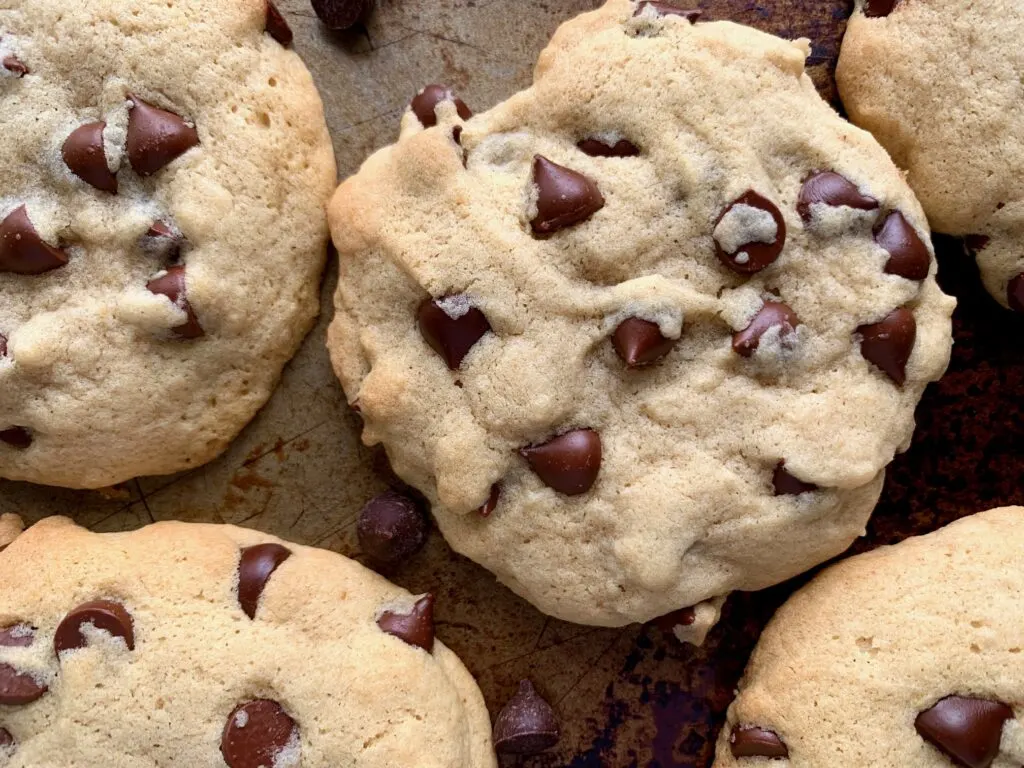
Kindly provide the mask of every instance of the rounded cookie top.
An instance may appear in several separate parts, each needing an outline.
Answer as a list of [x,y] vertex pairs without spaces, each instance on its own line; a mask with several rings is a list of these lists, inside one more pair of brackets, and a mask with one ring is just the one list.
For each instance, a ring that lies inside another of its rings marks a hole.
[[196,466],[218,455],[269,396],[284,365],[310,327],[318,310],[317,285],[325,257],[327,226],[322,210],[335,182],[335,165],[319,97],[301,60],[278,41],[291,39],[285,21],[263,0],[142,0],[128,4],[106,0],[12,0],[0,13],[0,243],[0,477],[75,487],[100,487],[143,474],[168,473]]
[[976,253],[984,284],[1003,305],[1024,313],[1024,178],[1020,172],[1024,159],[1024,50],[1019,43],[1024,34],[1024,6],[1016,0],[996,0],[966,4],[952,0],[861,0],[847,28],[837,72],[838,86],[851,119],[874,134],[901,168],[908,170],[908,179],[936,231],[967,237],[967,246]]
[[384,444],[396,472],[427,495],[448,542],[548,613],[576,622],[614,625],[643,620],[738,589],[756,589],[789,577],[843,550],[861,531],[878,495],[884,467],[909,443],[917,399],[948,363],[952,301],[937,289],[925,217],[896,168],[869,135],[841,120],[819,97],[802,67],[809,48],[729,23],[700,23],[655,4],[616,1],[563,25],[539,61],[534,86],[470,120],[444,88],[425,89],[404,118],[401,140],[371,157],[337,192],[328,211],[342,266],[329,342],[336,370],[365,421],[364,441]]
[[488,714],[479,690],[457,657],[434,637],[433,596],[414,597],[358,564],[334,553],[292,544],[252,531],[229,526],[158,523],[130,533],[92,534],[63,518],[49,518],[26,531],[0,555],[0,672],[0,740],[7,732],[10,745],[0,744],[0,767],[13,768],[48,765],[58,753],[68,765],[126,768],[143,764],[156,767],[303,768],[422,766],[426,768],[495,768]]
[[1010,767],[1024,762],[1024,675],[1019,658],[1024,646],[1024,567],[1024,507],[1007,507],[967,517],[936,532],[849,559],[825,571],[783,605],[763,633],[748,666],[718,741],[715,768],[769,765],[798,768],[873,766],[879,768]]

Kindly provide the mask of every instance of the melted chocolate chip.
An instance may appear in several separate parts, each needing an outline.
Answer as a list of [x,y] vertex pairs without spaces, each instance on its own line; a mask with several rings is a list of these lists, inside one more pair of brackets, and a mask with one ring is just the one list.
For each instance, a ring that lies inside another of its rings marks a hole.
[[789,758],[788,749],[778,735],[769,730],[753,726],[740,726],[732,730],[729,741],[732,754],[735,758],[750,757]]
[[916,337],[916,323],[912,310],[905,308],[896,308],[878,323],[860,326],[857,331],[861,336],[861,352],[863,357],[885,372],[895,383],[902,386],[905,381],[905,368],[913,349]]
[[0,663],[0,705],[7,705],[12,706],[28,704],[35,701],[47,692],[48,687],[38,682],[30,675],[18,672],[13,666],[5,663]]
[[414,501],[404,496],[388,491],[370,500],[361,510],[357,525],[357,536],[362,551],[378,563],[392,564],[402,562],[420,550],[426,541],[428,527],[427,520]]
[[778,496],[783,495],[796,495],[817,490],[818,486],[814,484],[805,482],[786,471],[784,467],[785,461],[780,459],[773,473],[773,479],[774,495]]
[[891,255],[883,270],[889,274],[894,274],[912,280],[922,280],[928,276],[931,259],[928,249],[917,233],[899,211],[890,214],[875,229],[874,234],[875,242]]
[[753,240],[742,244],[730,251],[726,251],[715,237],[716,254],[722,263],[734,271],[743,274],[750,274],[760,271],[774,263],[784,248],[787,230],[785,222],[777,206],[766,198],[752,190],[748,190],[725,208],[716,223],[715,228],[736,206],[745,206],[767,212],[773,219],[776,231],[773,241],[769,243],[759,242]]
[[229,715],[222,734],[221,753],[229,768],[272,768],[278,764],[278,757],[286,749],[298,750],[300,744],[298,726],[277,702],[266,699],[257,699],[237,706]]
[[560,731],[557,718],[553,709],[537,692],[529,680],[522,680],[519,684],[518,691],[501,710],[496,719],[493,731],[493,739],[496,751],[500,753],[526,755],[537,754],[554,746],[560,738]]
[[443,102],[450,101],[454,102],[457,113],[462,120],[469,120],[473,114],[469,107],[455,95],[451,88],[438,84],[431,84],[423,88],[411,101],[410,108],[425,128],[433,127],[437,124],[436,107]]
[[35,635],[35,630],[30,626],[23,624],[17,624],[1,629],[0,630],[0,647],[30,647],[34,641]]
[[434,598],[433,594],[427,594],[418,600],[409,613],[404,614],[393,611],[384,611],[377,620],[378,627],[385,632],[398,638],[410,645],[422,648],[428,652],[432,652],[435,634],[434,615]]
[[164,262],[170,262],[179,258],[181,250],[185,243],[185,238],[178,228],[171,223],[163,220],[155,220],[140,240],[140,247],[146,252]]
[[179,336],[186,339],[194,339],[204,335],[204,331],[186,297],[186,277],[185,268],[181,266],[171,266],[164,274],[149,281],[146,287],[152,293],[165,296],[176,306],[184,311],[187,317],[186,322],[170,329]]
[[15,741],[12,735],[4,728],[0,727],[0,754],[2,754],[6,751],[9,755],[13,751],[12,749],[15,745]]
[[657,0],[645,0],[642,2],[638,3],[634,16],[641,16],[648,7],[654,9],[658,16],[682,16],[692,23],[697,21],[704,11],[697,9],[684,9],[668,3]]
[[238,600],[241,607],[250,619],[255,619],[260,598],[273,572],[291,555],[291,551],[281,545],[274,543],[265,543],[241,549],[238,571]]
[[1015,311],[1020,313],[1024,313],[1024,273],[1021,273],[1010,280],[1007,287],[1007,301],[1010,308]]
[[626,319],[618,325],[612,337],[613,348],[628,368],[638,368],[658,361],[671,351],[678,340],[663,336],[657,323],[634,317]]
[[267,0],[265,14],[265,30],[274,39],[283,46],[290,46],[293,40],[293,33],[287,21],[277,8],[273,2]]
[[501,487],[499,483],[492,484],[487,501],[477,509],[477,513],[482,517],[489,517],[496,508],[499,500]]
[[468,298],[458,295],[436,300],[427,299],[422,302],[417,313],[419,329],[423,338],[444,360],[450,370],[457,370],[470,350],[492,327],[481,310],[470,305]]
[[598,477],[602,456],[602,446],[599,434],[591,429],[576,429],[555,437],[544,443],[520,449],[520,453],[527,461],[532,469],[547,486],[566,495],[578,495],[589,491]]
[[100,121],[79,126],[68,136],[62,147],[62,157],[65,163],[74,174],[90,185],[102,191],[116,194],[118,190],[117,176],[109,170],[105,153],[103,135],[107,123]]
[[810,175],[804,182],[800,190],[796,207],[799,214],[806,223],[812,219],[812,204],[823,204],[834,207],[844,206],[862,210],[876,210],[879,206],[878,201],[871,197],[862,194],[856,186],[842,175],[831,171],[822,171]]
[[867,17],[884,17],[889,15],[901,0],[867,0],[864,11]]
[[30,72],[29,68],[20,60],[15,55],[7,55],[2,59],[2,64],[5,69],[19,78],[23,77]]
[[533,163],[533,183],[538,187],[537,214],[531,223],[534,234],[546,235],[586,220],[603,207],[605,202],[596,184],[580,173],[554,163],[538,154]]
[[988,768],[998,755],[1003,723],[1014,717],[1013,709],[1005,703],[978,698],[970,698],[953,695],[942,699],[929,709],[920,713],[915,720],[915,728],[922,737],[952,759],[969,768]]
[[132,103],[129,113],[126,144],[127,155],[132,168],[141,175],[148,176],[157,172],[190,149],[199,144],[199,138],[195,127],[188,124],[181,116],[154,106],[129,93],[129,98]]
[[29,218],[26,206],[22,205],[10,213],[0,224],[0,272],[9,272],[22,275],[38,275],[64,266],[68,261],[68,257],[61,249],[51,246],[42,239]]
[[27,428],[20,426],[13,426],[0,431],[0,441],[18,450],[24,450],[29,448],[34,440],[32,434]]
[[625,139],[619,139],[613,146],[597,138],[586,138],[577,143],[577,147],[587,155],[597,157],[632,157],[640,155],[640,149],[633,143]]
[[746,328],[734,334],[732,344],[733,351],[744,357],[751,357],[758,347],[762,336],[772,328],[778,328],[780,339],[792,334],[800,322],[794,311],[787,305],[781,302],[765,301],[762,307],[752,319]]
[[90,624],[96,628],[124,640],[129,650],[134,650],[135,645],[133,621],[131,616],[121,603],[109,600],[94,600],[80,605],[68,613],[58,626],[54,638],[55,653],[87,647],[88,640],[82,628]]

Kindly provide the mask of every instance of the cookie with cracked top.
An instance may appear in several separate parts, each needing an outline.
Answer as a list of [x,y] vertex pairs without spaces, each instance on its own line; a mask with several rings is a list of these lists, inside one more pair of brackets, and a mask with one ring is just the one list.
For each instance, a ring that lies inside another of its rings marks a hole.
[[[396,472],[425,495],[448,542],[547,613],[584,624],[622,625],[717,601],[734,589],[759,589],[792,576],[844,550],[862,531],[879,493],[886,465],[910,442],[915,407],[925,386],[942,374],[948,361],[953,300],[940,293],[926,219],[899,171],[871,136],[842,120],[819,98],[804,70],[808,41],[787,42],[739,25],[615,0],[562,26],[539,60],[534,85],[483,114],[461,109],[457,91],[434,84],[405,113],[398,142],[375,153],[333,197],[328,213],[342,265],[328,345],[349,400],[360,404],[366,443],[385,445]],[[699,641],[718,614],[709,608],[682,637]]]

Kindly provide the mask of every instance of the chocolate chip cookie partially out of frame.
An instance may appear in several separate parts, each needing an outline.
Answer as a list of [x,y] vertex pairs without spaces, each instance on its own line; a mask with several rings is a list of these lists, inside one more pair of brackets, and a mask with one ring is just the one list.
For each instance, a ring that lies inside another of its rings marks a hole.
[[761,635],[719,738],[714,768],[740,768],[772,765],[781,768],[1009,768],[1024,763],[1024,667],[1019,663],[1024,641],[1024,507],[1006,507],[969,516],[938,531],[846,560],[824,571],[783,605]]
[[342,267],[328,347],[350,402],[358,400],[367,444],[384,444],[396,473],[426,496],[450,545],[493,571],[501,581],[551,615],[583,623],[620,626],[697,605],[683,637],[703,638],[726,593],[776,584],[844,550],[864,529],[892,457],[910,444],[915,404],[949,361],[951,299],[939,292],[926,219],[895,166],[871,136],[840,119],[819,97],[803,70],[808,41],[789,42],[731,23],[705,23],[657,4],[615,0],[562,26],[540,58],[533,87],[474,117],[458,90],[435,84],[420,92],[404,116],[399,142],[374,154],[338,191],[328,212]]
[[1024,5],[1017,0],[993,0],[967,4],[953,0],[859,0],[844,37],[836,80],[851,120],[873,133],[907,175],[935,231],[964,237],[967,249],[975,254],[985,287],[1003,305],[1024,314],[1024,99],[1020,93],[1024,75]]
[[51,517],[23,532],[0,553],[0,701],[0,766],[7,768],[71,765],[87,768],[298,768],[394,768],[496,768],[490,720],[478,687],[457,657],[434,636],[433,595],[413,596],[345,557],[232,526],[159,523],[129,533],[93,534],[63,518]]
[[202,465],[221,452],[266,400],[318,312],[318,285],[327,249],[327,222],[322,210],[335,181],[335,165],[319,96],[302,61],[284,46],[292,38],[285,19],[268,0],[141,0],[129,4],[105,0],[13,0],[0,9],[0,61],[20,63],[0,70],[0,261],[0,477],[81,488],[103,487],[140,475],[169,473]]

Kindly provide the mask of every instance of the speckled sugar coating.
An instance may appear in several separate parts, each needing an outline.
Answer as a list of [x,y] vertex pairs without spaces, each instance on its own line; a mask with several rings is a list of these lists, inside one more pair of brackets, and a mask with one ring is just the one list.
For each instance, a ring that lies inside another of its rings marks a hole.
[[[326,254],[327,225],[323,209],[335,181],[335,167],[320,100],[303,62],[264,29],[288,39],[263,0],[80,0],[8,0],[0,8],[0,59],[16,58],[26,72],[0,68],[0,219],[9,229],[22,205],[36,234],[68,262],[39,274],[25,274],[56,265],[39,256],[27,256],[15,237],[0,244],[0,476],[71,487],[100,487],[143,474],[167,473],[200,465],[218,454],[267,399],[280,373],[317,315],[317,285]],[[184,296],[174,284],[177,266],[184,267]],[[106,126],[94,134],[76,132],[99,121]],[[133,137],[130,113],[140,118],[141,134]],[[146,236],[157,222],[165,227],[164,236]],[[117,168],[117,193],[112,195],[110,166]]]
[[[0,728],[13,738],[13,754],[0,762],[4,768],[63,766],[255,768],[252,746],[262,735],[244,733],[255,712],[238,720],[236,706],[254,701],[269,701],[291,719],[290,748],[276,759],[275,767],[430,768],[494,768],[496,762],[490,742],[490,721],[479,689],[455,655],[438,641],[429,652],[383,631],[376,622],[385,610],[404,612],[415,598],[358,564],[332,552],[295,545],[249,530],[229,526],[159,523],[130,533],[92,534],[63,518],[49,518],[26,531],[0,555],[0,641],[0,698],[11,675],[5,664],[48,684],[49,690],[28,704],[0,703]],[[80,604],[100,599],[119,602],[130,617],[131,637],[85,628],[86,646],[55,654],[53,645],[68,637],[65,626]],[[264,579],[238,576],[249,547],[282,545],[290,554]],[[244,612],[240,596],[255,582],[257,599],[253,619]],[[229,722],[238,727],[222,757],[223,732]],[[11,641],[29,636],[30,645]]]
[[1021,90],[1024,79],[1024,5],[1015,0],[964,3],[953,0],[904,0],[898,3],[871,2],[867,17],[861,0],[848,26],[836,75],[843,101],[853,121],[872,132],[904,169],[935,230],[952,235],[972,236],[967,243],[975,251],[983,280],[990,293],[1002,304],[1024,313],[1024,214],[1024,97]]
[[[437,106],[438,125],[424,131],[415,113],[405,114],[400,142],[373,155],[336,195],[328,211],[342,266],[329,345],[342,385],[365,419],[364,441],[384,444],[397,474],[427,494],[444,535],[455,549],[478,561],[542,610],[570,621],[607,625],[641,621],[739,589],[755,589],[783,580],[841,551],[863,531],[890,459],[910,443],[915,405],[926,383],[940,376],[949,358],[951,301],[935,285],[924,216],[901,176],[870,136],[844,122],[818,97],[803,70],[807,41],[790,43],[730,23],[696,23],[615,0],[562,26],[538,63],[535,85],[488,112],[463,122],[451,100]],[[917,319],[902,387],[861,355],[859,330],[903,306]],[[803,182],[813,171],[836,170],[879,203],[873,211],[814,204],[806,224],[796,210]],[[872,241],[872,228],[898,210],[922,238],[916,255],[924,280],[888,274],[889,255]],[[654,322],[659,339],[680,337],[666,357],[633,370],[617,355],[610,338],[629,317]],[[756,222],[750,239],[776,237],[775,243],[749,246],[746,269],[772,249],[777,260],[755,274],[741,274],[716,257],[715,230],[723,243],[744,219]],[[731,345],[767,300],[785,301],[799,318],[798,328],[769,327],[746,357]],[[533,234],[559,202],[531,183],[535,173],[557,174],[580,207],[566,214],[576,221],[549,234]],[[751,189],[768,198],[789,234],[780,250],[779,224],[749,211],[723,218],[723,211]],[[639,151],[631,157],[591,157],[576,144],[594,136],[610,147],[625,139]],[[430,348],[469,329],[476,338],[463,359]],[[561,436],[556,458],[546,468],[518,452]],[[449,323],[440,322],[437,307],[449,307]]]
[[[799,768],[870,766],[880,768],[943,768],[963,764],[1010,768],[1024,762],[1024,677],[1021,666],[1024,573],[1024,507],[1006,507],[964,518],[938,531],[843,561],[820,575],[780,609],[760,638],[719,738],[715,768],[763,765]],[[729,747],[732,734],[755,727],[772,735],[761,738],[788,753],[788,758],[772,760],[751,756],[733,757],[751,740],[740,737],[740,747]],[[991,713],[986,717],[968,714],[961,727],[955,719],[935,718],[945,708],[962,708],[965,697]]]

